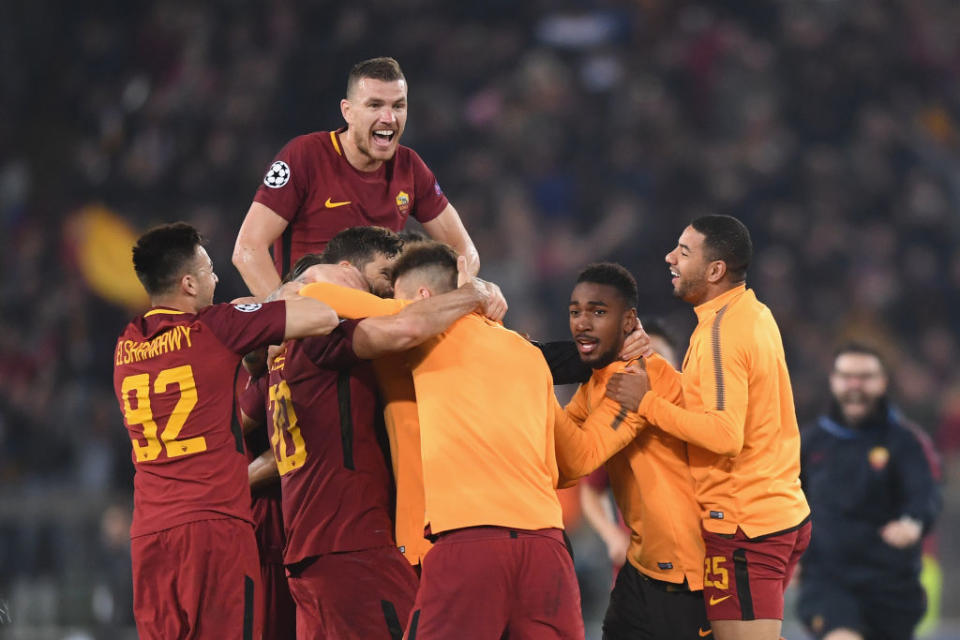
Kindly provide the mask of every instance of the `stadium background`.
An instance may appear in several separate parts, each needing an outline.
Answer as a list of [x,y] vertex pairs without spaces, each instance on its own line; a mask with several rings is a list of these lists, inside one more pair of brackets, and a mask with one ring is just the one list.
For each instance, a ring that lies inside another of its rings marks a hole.
[[[898,402],[933,435],[945,463],[945,510],[932,546],[943,564],[944,639],[960,616],[960,489],[960,377],[958,369],[960,186],[960,5],[953,0],[686,1],[542,0],[310,2],[60,2],[6,3],[0,26],[0,221],[3,236],[0,317],[0,638],[120,638],[131,622],[126,530],[132,471],[129,446],[111,388],[111,353],[116,335],[142,298],[128,268],[130,236],[155,223],[185,218],[203,229],[220,277],[218,301],[245,292],[229,260],[235,234],[271,156],[293,135],[340,125],[338,105],[350,65],[374,54],[398,57],[410,84],[410,115],[404,141],[428,161],[479,247],[484,276],[501,284],[511,304],[508,325],[546,339],[566,337],[565,304],[575,272],[591,259],[615,259],[629,267],[641,285],[641,315],[663,315],[682,338],[692,329],[693,313],[671,298],[663,256],[690,217],[716,211],[733,213],[749,224],[757,249],[749,281],[775,313],[784,336],[801,422],[824,408],[831,347],[844,334],[877,340],[889,354]],[[602,615],[609,578],[601,543],[581,527],[575,534],[587,621]]]

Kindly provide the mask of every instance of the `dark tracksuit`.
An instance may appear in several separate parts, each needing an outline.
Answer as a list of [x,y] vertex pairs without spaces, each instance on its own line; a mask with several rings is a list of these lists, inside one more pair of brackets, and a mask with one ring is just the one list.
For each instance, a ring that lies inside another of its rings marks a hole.
[[927,605],[919,580],[922,550],[920,542],[903,550],[884,543],[879,532],[884,525],[905,515],[923,523],[923,534],[928,533],[940,510],[939,466],[928,437],[883,402],[876,412],[858,428],[845,427],[838,406],[802,431],[801,481],[811,508],[814,527],[811,543],[802,561],[799,612],[807,627],[819,637],[834,628],[845,627],[860,631],[867,638],[910,638]]

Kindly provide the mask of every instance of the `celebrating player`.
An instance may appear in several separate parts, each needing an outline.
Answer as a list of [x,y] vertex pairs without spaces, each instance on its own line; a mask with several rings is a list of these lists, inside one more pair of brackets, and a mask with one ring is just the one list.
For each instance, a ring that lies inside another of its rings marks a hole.
[[[413,150],[399,144],[407,120],[407,82],[395,59],[384,57],[362,61],[352,68],[348,77],[346,95],[339,106],[347,126],[336,131],[311,133],[293,139],[277,154],[257,192],[239,232],[232,260],[252,293],[261,299],[278,287],[281,277],[302,254],[322,251],[328,241],[341,230],[354,226],[379,225],[398,232],[412,214],[432,237],[449,244],[467,259],[471,275],[479,271],[479,256],[454,207],[447,201],[433,173]],[[269,249],[273,247],[272,264]]]
[[[640,431],[637,438],[605,463],[617,503],[631,531],[626,563],[618,575],[603,625],[605,639],[616,640],[640,637],[655,639],[694,638],[709,632],[702,592],[704,547],[699,531],[699,514],[684,442],[653,426]],[[594,369],[591,379],[581,386],[564,410],[579,423],[603,397],[609,377],[625,369],[627,363],[617,359],[626,338],[636,327],[637,286],[631,274],[619,264],[601,263],[588,266],[580,273],[569,303],[569,325],[582,361]],[[671,368],[671,364],[657,355],[646,360],[649,368]],[[666,393],[677,399],[680,386]]]
[[[682,375],[670,368],[651,369],[651,374],[671,378],[682,384],[682,404],[653,392],[646,392],[638,408],[641,415],[665,432],[688,442],[688,455],[701,513],[705,551],[704,597],[715,636],[720,640],[777,640],[783,615],[783,593],[795,567],[810,538],[809,507],[799,483],[800,437],[781,338],[773,316],[744,283],[753,248],[748,231],[740,221],[730,216],[712,215],[698,218],[682,231],[677,247],[666,256],[676,296],[693,305],[699,322],[691,337]],[[640,370],[633,374],[617,374],[607,387],[614,398],[622,387],[636,385],[645,390],[650,385],[646,372]]]
[[132,457],[136,469],[131,549],[134,587],[134,612],[140,638],[259,638],[261,624],[256,600],[260,598],[258,555],[253,529],[242,433],[233,421],[235,376],[244,353],[283,339],[327,334],[339,324],[335,312],[316,300],[301,298],[265,304],[212,304],[217,278],[197,230],[184,222],[157,227],[139,238],[133,250],[133,265],[151,300],[152,308],[127,326],[118,339],[115,354],[114,387],[133,446]]

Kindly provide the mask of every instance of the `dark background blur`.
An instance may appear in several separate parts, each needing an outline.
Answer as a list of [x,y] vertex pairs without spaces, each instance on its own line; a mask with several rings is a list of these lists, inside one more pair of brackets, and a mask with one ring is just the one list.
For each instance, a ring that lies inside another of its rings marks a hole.
[[[756,251],[748,282],[776,315],[785,341],[801,423],[825,408],[831,349],[843,336],[874,341],[889,355],[897,403],[932,435],[946,464],[946,508],[937,533],[944,572],[942,614],[960,618],[960,550],[950,544],[960,528],[956,454],[960,444],[960,376],[958,372],[960,185],[960,4],[953,0],[640,2],[543,0],[307,2],[34,2],[4,3],[0,29],[0,221],[3,237],[0,310],[0,633],[20,638],[117,638],[130,619],[127,531],[132,472],[130,448],[111,387],[113,340],[134,311],[112,301],[91,272],[88,260],[120,255],[119,270],[129,270],[129,242],[106,243],[124,220],[135,234],[156,223],[186,219],[203,230],[220,277],[218,302],[246,293],[229,260],[235,234],[273,154],[294,135],[341,126],[339,106],[349,66],[364,58],[388,54],[400,60],[409,81],[410,113],[404,140],[427,160],[479,247],[485,276],[500,283],[510,303],[508,326],[551,340],[567,337],[565,305],[576,272],[590,260],[616,259],[638,276],[642,315],[662,315],[684,341],[695,321],[690,309],[672,299],[663,257],[691,217],[715,211],[738,215],[752,230]],[[606,567],[598,541],[582,529],[577,536],[586,615],[594,619],[606,604]],[[107,212],[105,237],[90,230],[93,206]]]

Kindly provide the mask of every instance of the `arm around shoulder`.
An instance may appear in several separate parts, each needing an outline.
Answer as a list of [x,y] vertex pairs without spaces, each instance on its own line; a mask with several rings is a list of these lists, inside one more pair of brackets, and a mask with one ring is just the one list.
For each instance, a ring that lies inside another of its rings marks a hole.
[[329,334],[339,323],[339,319],[335,311],[328,305],[315,299],[298,296],[286,301],[286,326],[284,340]]
[[479,254],[460,217],[453,205],[448,203],[437,217],[424,223],[423,226],[431,238],[449,245],[460,255],[464,256],[467,260],[468,273],[473,276],[478,274],[480,266]]

